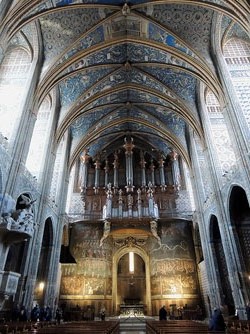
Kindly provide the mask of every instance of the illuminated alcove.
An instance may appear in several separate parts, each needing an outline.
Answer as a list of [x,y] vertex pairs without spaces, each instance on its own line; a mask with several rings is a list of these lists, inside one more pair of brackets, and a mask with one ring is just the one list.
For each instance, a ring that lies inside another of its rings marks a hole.
[[[137,254],[133,252],[128,253],[121,257],[118,264],[117,273],[117,297],[121,305],[122,304],[130,304],[128,305],[137,304],[145,304],[146,302],[145,298],[146,294],[145,269],[145,264],[142,258]],[[129,256],[131,253],[134,258],[134,270],[130,270],[129,261],[130,257]]]

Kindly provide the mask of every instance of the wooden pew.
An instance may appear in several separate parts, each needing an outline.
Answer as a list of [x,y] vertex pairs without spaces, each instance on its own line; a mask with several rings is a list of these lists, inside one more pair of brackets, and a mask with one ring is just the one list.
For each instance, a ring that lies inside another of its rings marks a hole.
[[15,321],[17,322],[9,322],[5,323],[6,327],[7,327],[6,334],[9,333],[17,334],[20,333],[25,333],[23,332],[27,331],[26,326],[26,322],[21,322]]
[[246,333],[250,333],[250,321],[248,320],[243,320],[229,319],[227,322],[227,327],[229,332],[232,333],[239,333],[237,334]]
[[87,333],[104,334],[119,334],[119,322],[117,321],[83,321],[79,322],[73,322],[58,324],[57,326],[53,327],[46,327],[38,328],[37,333],[38,334],[59,334],[57,333],[64,334],[83,334]]
[[25,322],[19,321],[8,321],[0,325],[0,334],[5,334],[9,333],[13,334],[20,333],[31,332],[35,329],[50,327],[55,325],[56,323],[56,321],[45,321],[39,322],[23,321]]
[[0,325],[0,334],[33,334],[34,332],[38,334],[74,334],[83,334],[87,333],[104,334],[119,334],[119,321],[89,321],[73,322],[57,324],[54,321],[50,322],[43,321],[45,322],[10,322]]
[[214,333],[212,334],[218,333],[222,333],[224,332],[213,331],[209,331],[208,326],[207,324],[196,322],[191,320],[163,321],[149,320],[151,321],[146,321],[146,333],[151,334],[188,334],[193,333],[193,334]]
[[0,333],[3,334],[7,334],[8,332],[8,325],[6,324],[0,324]]

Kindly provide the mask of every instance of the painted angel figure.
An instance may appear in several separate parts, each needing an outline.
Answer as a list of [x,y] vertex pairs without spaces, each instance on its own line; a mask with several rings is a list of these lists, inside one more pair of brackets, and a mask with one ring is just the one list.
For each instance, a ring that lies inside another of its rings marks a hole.
[[111,222],[107,221],[109,220],[104,220],[103,236],[102,237],[100,241],[100,246],[102,246],[103,245],[103,241],[108,237],[111,229]]
[[157,221],[153,220],[150,222],[150,229],[152,234],[157,240],[159,244],[161,244],[161,240],[157,232]]

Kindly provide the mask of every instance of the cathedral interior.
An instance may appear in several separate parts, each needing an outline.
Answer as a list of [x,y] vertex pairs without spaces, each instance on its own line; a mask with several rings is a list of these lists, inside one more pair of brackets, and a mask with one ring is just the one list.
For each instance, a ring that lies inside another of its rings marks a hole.
[[250,299],[250,8],[248,0],[45,0],[0,0],[0,7],[0,228],[0,311],[8,313],[17,305],[23,305],[29,313],[34,305],[60,307],[70,316],[78,309],[92,311],[95,316],[103,306],[109,316],[127,314],[132,310],[147,315],[156,315],[163,304],[172,312],[185,309],[190,315],[199,304],[205,317],[209,317],[214,307],[223,307],[224,315],[245,317],[245,307]]

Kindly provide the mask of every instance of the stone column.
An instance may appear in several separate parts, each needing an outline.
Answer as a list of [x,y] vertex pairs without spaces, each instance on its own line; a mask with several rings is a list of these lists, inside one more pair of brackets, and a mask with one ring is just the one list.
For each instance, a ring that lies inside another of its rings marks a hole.
[[[26,258],[31,260],[26,261],[23,277],[27,278],[23,287],[24,295],[20,296],[19,303],[25,305],[28,311],[32,306],[34,296],[34,292],[37,282],[37,276],[40,254],[42,247],[44,232],[45,222],[48,217],[44,206],[40,205],[36,216],[37,218],[37,224],[33,236],[30,240]],[[46,284],[44,292],[44,303],[53,307],[56,300],[56,297],[59,293],[58,281],[59,275],[59,267],[62,235],[63,227],[67,222],[67,217],[60,213],[53,222],[54,232],[50,235],[53,239],[51,245],[53,245],[51,254],[48,260],[49,265],[46,277]],[[60,177],[58,181],[59,186],[58,189],[58,213],[64,212],[67,198],[68,188],[68,173],[66,161],[69,153],[70,134],[67,130],[62,150],[64,157],[61,161],[61,166]],[[53,174],[50,168],[46,173],[48,180],[50,174]],[[50,189],[50,181],[46,184]]]
[[106,194],[107,194],[106,203],[106,211],[104,215],[105,220],[107,218],[111,218],[112,216],[112,200],[113,196],[111,188],[111,184],[108,184]]
[[[234,151],[237,163],[237,170],[239,166],[240,176],[246,185],[250,183],[250,162],[249,155],[250,145],[249,124],[247,124],[247,118],[243,110],[235,89],[232,83],[232,77],[229,69],[226,64],[222,51],[221,43],[222,37],[219,32],[223,23],[223,19],[221,15],[215,22],[212,30],[211,49],[213,57],[213,61],[219,81],[223,87],[220,93],[220,104]],[[249,284],[248,275],[241,276],[245,270],[240,263],[234,244],[232,241],[235,237],[231,224],[224,224],[228,219],[228,209],[225,204],[225,195],[221,190],[221,183],[214,177],[215,184],[218,191],[216,198],[217,210],[221,210],[221,223],[219,222],[221,233],[223,233],[223,246],[225,253],[225,259],[230,280],[230,286],[235,306],[239,311],[238,315],[241,318],[245,317],[244,311],[246,303],[249,299],[249,293],[248,288]],[[241,71],[242,76],[247,75],[247,71]],[[236,174],[235,180],[239,180],[239,174]]]
[[153,193],[154,191],[153,186],[151,182],[149,182],[148,187],[147,193],[148,203],[149,216],[152,217],[156,216],[154,214],[154,198]]
[[[214,30],[212,36],[212,42],[211,47],[213,48],[214,62],[223,90],[220,102],[224,118],[225,118],[228,131],[230,135],[231,141],[234,148],[234,152],[236,156],[237,162],[245,172],[248,182],[250,182],[250,161],[249,157],[250,145],[249,122],[243,110],[232,81],[232,76],[223,56],[221,48],[221,42]],[[243,71],[243,68],[241,73],[243,81],[248,75],[247,70]],[[218,22],[220,27],[222,23]],[[214,29],[218,28],[216,25]]]

